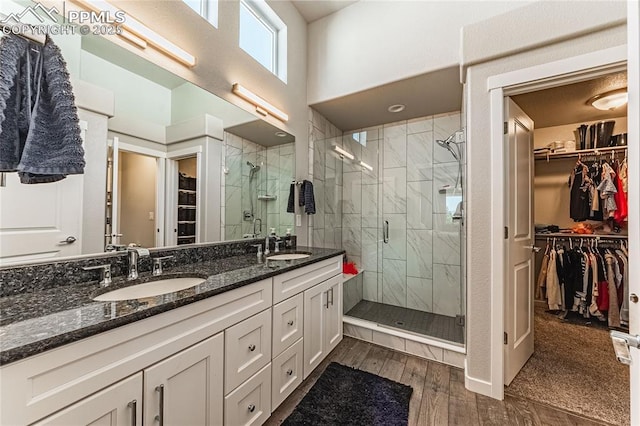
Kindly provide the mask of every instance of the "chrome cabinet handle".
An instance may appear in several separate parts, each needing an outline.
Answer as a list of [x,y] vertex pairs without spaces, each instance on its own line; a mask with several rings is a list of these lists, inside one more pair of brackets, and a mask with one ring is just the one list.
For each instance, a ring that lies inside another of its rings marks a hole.
[[325,306],[327,310],[329,307],[329,292],[327,289],[327,291],[323,293],[326,294],[326,302]]
[[286,373],[287,375],[291,376],[293,374],[293,370],[292,369],[288,369]]
[[248,407],[248,411],[253,413],[254,412],[256,407],[255,406],[254,404],[250,404]]
[[73,236],[68,236],[65,240],[59,241],[59,244],[73,244],[75,241],[76,243],[76,238]]
[[255,351],[256,347],[254,344],[250,344],[248,348],[251,352]]
[[384,243],[388,243],[389,241],[389,221],[385,220],[383,223],[383,241]]
[[155,420],[159,423],[159,426],[163,426],[164,422],[164,385],[162,384],[155,388],[156,392],[160,393],[159,394],[159,414],[155,416]]
[[333,288],[330,288],[330,292],[331,296],[330,302],[333,307],[334,304],[334,293]]
[[290,326],[293,326],[294,322],[293,320],[289,320],[287,324]]
[[137,399],[136,401],[135,399],[128,403],[128,406],[131,410],[131,424],[132,426],[136,426],[137,422]]

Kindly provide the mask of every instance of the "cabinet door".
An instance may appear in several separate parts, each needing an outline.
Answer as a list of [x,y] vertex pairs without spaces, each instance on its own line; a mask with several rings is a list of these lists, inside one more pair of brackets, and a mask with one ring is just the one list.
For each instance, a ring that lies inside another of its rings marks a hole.
[[271,358],[271,327],[272,321],[270,308],[227,329],[225,333],[225,395],[226,395],[270,362]]
[[223,347],[224,341],[223,332],[176,354],[144,370],[144,425],[164,424],[165,426],[200,425],[219,426],[223,420]]
[[82,400],[63,410],[34,424],[37,425],[55,425],[66,426],[70,425],[113,426],[133,426],[142,424],[142,394],[143,380],[142,373],[138,373]]
[[327,308],[327,290],[326,281],[309,289],[304,292],[304,322],[303,326],[304,330],[304,378],[306,379],[322,360],[326,355],[325,325],[325,320]]
[[273,359],[280,354],[303,336],[303,305],[304,301],[302,292],[295,296],[273,306],[273,340],[272,347]]
[[342,314],[342,276],[339,275],[326,282],[327,288],[328,306],[325,319],[325,327],[326,355],[330,352],[339,344],[343,337]]

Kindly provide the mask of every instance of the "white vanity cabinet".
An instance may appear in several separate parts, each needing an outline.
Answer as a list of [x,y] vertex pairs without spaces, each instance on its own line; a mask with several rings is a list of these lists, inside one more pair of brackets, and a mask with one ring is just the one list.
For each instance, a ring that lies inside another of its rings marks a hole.
[[309,375],[342,339],[342,276],[338,275],[304,292],[304,378],[306,379]]
[[223,368],[224,362],[223,345],[224,341],[223,332],[180,352],[144,370],[144,425],[158,424],[168,426],[197,425],[207,425],[216,426],[222,424],[223,416]]
[[138,373],[74,404],[67,408],[36,423],[35,426],[102,425],[121,426],[142,425],[143,378],[142,373]]
[[207,425],[218,426],[261,425],[282,402],[342,339],[342,256],[337,256],[187,305],[85,338],[0,367],[0,425],[139,425]]

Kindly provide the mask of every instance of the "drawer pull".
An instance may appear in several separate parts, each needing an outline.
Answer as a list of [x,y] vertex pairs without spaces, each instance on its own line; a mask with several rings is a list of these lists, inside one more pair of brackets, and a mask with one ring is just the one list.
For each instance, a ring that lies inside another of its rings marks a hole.
[[252,413],[254,412],[256,407],[255,406],[254,404],[250,404],[248,407],[248,411]]
[[293,374],[293,370],[292,369],[288,369],[286,373],[287,375],[291,376]]
[[250,344],[248,348],[251,352],[255,351],[256,347],[254,344]]
[[293,320],[289,320],[287,324],[290,326],[293,326],[294,322]]
[[164,424],[164,385],[162,384],[155,388],[156,392],[160,393],[159,394],[159,414],[155,416],[155,420],[159,423],[159,426],[163,426]]
[[131,426],[136,426],[137,422],[137,399],[136,401],[135,399],[128,403],[128,407],[132,408],[131,409]]

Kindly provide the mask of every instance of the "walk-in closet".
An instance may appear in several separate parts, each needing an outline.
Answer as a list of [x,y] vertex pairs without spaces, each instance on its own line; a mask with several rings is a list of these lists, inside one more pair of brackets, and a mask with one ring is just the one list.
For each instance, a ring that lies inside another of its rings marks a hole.
[[534,121],[533,190],[533,224],[535,228],[535,265],[534,352],[515,378],[504,390],[508,394],[526,397],[598,420],[613,424],[629,424],[629,374],[627,366],[617,362],[609,336],[610,330],[628,331],[629,310],[627,216],[627,167],[636,167],[627,161],[627,110],[625,100],[619,99],[621,105],[601,104],[605,95],[626,96],[627,76],[624,71],[577,83],[514,96],[512,100]]

